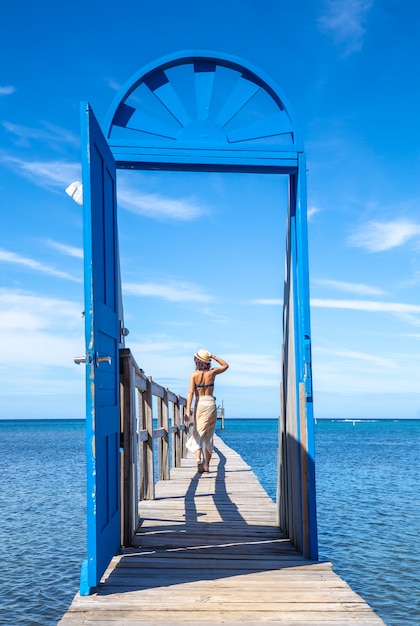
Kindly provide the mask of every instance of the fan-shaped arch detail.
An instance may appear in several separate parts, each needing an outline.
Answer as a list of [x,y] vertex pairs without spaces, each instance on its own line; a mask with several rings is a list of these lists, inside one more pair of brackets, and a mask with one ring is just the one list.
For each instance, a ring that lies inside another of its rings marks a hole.
[[142,161],[172,161],[181,164],[205,161],[210,165],[238,162],[244,165],[278,165],[278,159],[294,161],[297,152],[302,152],[300,136],[291,110],[284,97],[267,76],[238,58],[207,52],[184,52],[161,59],[138,72],[118,92],[110,108],[106,122],[106,131],[110,147],[121,167],[133,167]]

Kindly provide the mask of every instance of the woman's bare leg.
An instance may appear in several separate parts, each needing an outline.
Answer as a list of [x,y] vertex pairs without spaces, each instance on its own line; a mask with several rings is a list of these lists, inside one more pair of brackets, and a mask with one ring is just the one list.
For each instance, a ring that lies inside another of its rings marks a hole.
[[209,471],[209,467],[211,458],[211,454],[206,448],[205,453],[205,462],[204,469],[207,473]]
[[202,473],[204,471],[204,467],[202,463],[202,451],[201,449],[197,451],[196,452],[196,457],[197,469],[199,473]]

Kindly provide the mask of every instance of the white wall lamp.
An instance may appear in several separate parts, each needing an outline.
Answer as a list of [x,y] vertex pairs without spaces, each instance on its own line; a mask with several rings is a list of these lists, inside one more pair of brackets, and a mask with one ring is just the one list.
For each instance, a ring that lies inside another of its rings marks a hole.
[[82,205],[83,203],[83,187],[81,182],[77,181],[76,181],[72,183],[65,189],[65,191],[77,204]]

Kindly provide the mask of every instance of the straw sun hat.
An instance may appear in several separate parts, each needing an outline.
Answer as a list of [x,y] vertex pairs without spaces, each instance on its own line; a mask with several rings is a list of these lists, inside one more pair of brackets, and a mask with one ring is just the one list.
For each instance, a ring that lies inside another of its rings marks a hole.
[[200,349],[194,356],[195,357],[201,361],[203,361],[205,363],[210,363],[211,361],[211,353],[204,349]]

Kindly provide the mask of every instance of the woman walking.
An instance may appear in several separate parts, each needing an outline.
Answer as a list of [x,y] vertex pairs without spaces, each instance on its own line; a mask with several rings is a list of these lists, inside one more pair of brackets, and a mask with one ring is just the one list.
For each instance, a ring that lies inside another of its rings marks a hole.
[[[194,426],[193,439],[188,445],[189,449],[195,452],[198,472],[208,472],[211,457],[213,450],[213,437],[216,425],[217,413],[215,398],[213,394],[215,377],[227,370],[229,366],[226,361],[201,348],[194,356],[196,368],[190,375],[190,383],[187,397],[185,421],[190,421],[191,407],[194,395],[196,399],[194,413]],[[219,367],[210,368],[212,358],[219,363]],[[204,463],[203,465],[202,453],[204,453]]]

